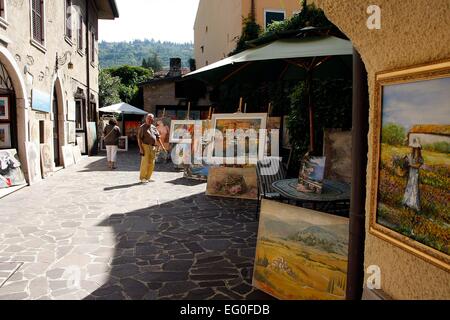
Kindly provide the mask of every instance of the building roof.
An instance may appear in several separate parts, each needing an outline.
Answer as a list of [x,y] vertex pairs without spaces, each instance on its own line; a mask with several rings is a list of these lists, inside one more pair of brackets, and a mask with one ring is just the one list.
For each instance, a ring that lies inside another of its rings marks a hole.
[[432,134],[439,135],[450,136],[450,125],[432,125],[428,124],[430,125],[419,125],[413,126],[411,130],[410,129],[410,134]]
[[117,5],[115,0],[94,0],[96,6],[98,10],[98,18],[101,19],[110,20],[114,20],[115,18],[119,18],[119,13]]

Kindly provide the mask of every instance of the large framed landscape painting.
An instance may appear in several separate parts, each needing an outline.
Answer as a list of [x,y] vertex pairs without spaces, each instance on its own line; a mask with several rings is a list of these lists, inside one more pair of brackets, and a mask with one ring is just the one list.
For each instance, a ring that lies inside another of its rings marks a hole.
[[[265,150],[265,139],[259,139],[259,129],[266,129],[267,123],[267,114],[261,113],[243,114],[245,113],[238,113],[234,114],[214,114],[211,122],[212,128],[216,129],[216,134],[214,138],[214,149],[213,158],[221,163],[234,164],[256,164],[258,157],[263,157]],[[227,137],[227,133],[234,135]],[[260,144],[261,140],[264,143]]]
[[344,300],[346,295],[348,259],[349,219],[306,209],[273,201],[263,200],[261,206],[261,210],[254,270],[253,277],[253,286],[281,300]]
[[450,60],[429,65],[377,74],[376,109],[377,120],[374,124],[373,143],[374,149],[372,161],[371,212],[370,229],[371,233],[445,270],[450,271],[450,86]]

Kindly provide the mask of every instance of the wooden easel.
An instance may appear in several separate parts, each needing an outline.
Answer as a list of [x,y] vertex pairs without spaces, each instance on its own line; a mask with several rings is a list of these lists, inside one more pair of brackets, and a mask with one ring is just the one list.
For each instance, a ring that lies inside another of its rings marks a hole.
[[190,120],[190,114],[191,106],[191,102],[188,102],[188,109],[186,117],[186,120]]

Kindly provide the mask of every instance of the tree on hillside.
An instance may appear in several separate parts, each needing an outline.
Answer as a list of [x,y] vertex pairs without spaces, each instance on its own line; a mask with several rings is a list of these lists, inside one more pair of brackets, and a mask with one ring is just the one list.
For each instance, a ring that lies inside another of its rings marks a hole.
[[139,67],[124,65],[124,66],[113,68],[103,70],[108,73],[113,77],[117,77],[120,81],[118,92],[120,99],[124,102],[137,106],[142,105],[142,100],[139,94],[139,89],[138,85],[153,78],[153,70],[141,67]]
[[121,85],[121,81],[120,78],[111,76],[109,72],[102,70],[99,75],[99,99],[100,107],[103,107],[122,102],[119,93]]
[[163,68],[162,62],[158,55],[156,53],[152,53],[151,56],[146,59],[147,58],[143,58],[142,65],[143,68],[145,68],[153,70],[155,72],[161,71]]

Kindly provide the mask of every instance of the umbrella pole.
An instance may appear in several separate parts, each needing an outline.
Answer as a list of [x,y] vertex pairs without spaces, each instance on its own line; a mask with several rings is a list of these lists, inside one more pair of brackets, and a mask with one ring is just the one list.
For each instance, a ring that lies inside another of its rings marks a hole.
[[315,148],[315,140],[314,121],[314,111],[313,96],[313,92],[312,88],[313,84],[312,78],[312,71],[308,69],[307,84],[309,112],[310,132],[310,152],[313,153]]

